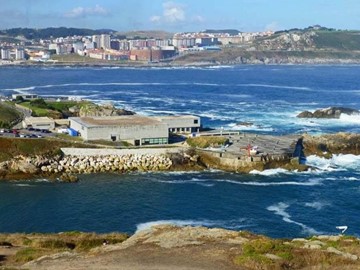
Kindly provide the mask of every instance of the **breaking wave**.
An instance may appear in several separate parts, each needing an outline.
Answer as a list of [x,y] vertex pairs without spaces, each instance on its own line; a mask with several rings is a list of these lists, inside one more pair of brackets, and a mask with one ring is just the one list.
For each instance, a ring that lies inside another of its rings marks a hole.
[[312,235],[316,235],[321,234],[321,233],[310,227],[302,223],[295,221],[291,219],[291,216],[286,210],[290,205],[283,202],[281,202],[270,206],[266,208],[269,211],[274,212],[275,215],[281,216],[283,221],[289,223],[295,224],[301,227],[302,228],[304,233]]

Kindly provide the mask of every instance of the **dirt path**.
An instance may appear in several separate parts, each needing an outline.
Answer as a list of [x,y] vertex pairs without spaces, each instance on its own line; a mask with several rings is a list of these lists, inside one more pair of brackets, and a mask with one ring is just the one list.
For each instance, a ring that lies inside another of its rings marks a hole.
[[233,265],[229,259],[229,255],[226,250],[222,250],[218,247],[202,246],[191,247],[171,249],[163,249],[150,245],[148,246],[133,247],[127,249],[114,251],[94,256],[79,257],[73,258],[72,257],[57,259],[56,262],[52,260],[46,260],[39,263],[32,263],[25,266],[26,269],[47,270],[60,270],[64,269],[73,270],[100,270],[104,269],[111,270],[119,269],[124,270],[158,270],[167,269],[180,270],[184,269],[195,270],[216,270],[221,269],[225,270],[236,269],[241,269]]

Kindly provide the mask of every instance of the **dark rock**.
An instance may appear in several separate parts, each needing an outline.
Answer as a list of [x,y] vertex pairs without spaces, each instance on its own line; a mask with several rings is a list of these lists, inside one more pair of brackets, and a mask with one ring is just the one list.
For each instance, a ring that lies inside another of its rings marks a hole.
[[70,183],[74,183],[79,181],[78,177],[76,175],[72,174],[69,174],[65,173],[63,174],[59,177],[61,181]]
[[246,126],[247,127],[255,125],[251,122],[247,122],[245,121],[243,122],[239,122],[235,125],[240,126]]
[[328,107],[330,108],[326,108],[317,110],[313,113],[306,111],[302,112],[296,117],[301,118],[325,118],[336,119],[340,118],[340,115],[343,114],[351,115],[356,114],[360,114],[359,110],[354,109],[350,108],[340,107]]
[[297,115],[298,118],[312,118],[314,117],[312,112],[308,111],[304,111]]

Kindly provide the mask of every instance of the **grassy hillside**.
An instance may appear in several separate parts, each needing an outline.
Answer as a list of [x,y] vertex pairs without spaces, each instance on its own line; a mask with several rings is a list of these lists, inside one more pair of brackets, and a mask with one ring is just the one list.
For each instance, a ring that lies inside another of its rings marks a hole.
[[84,105],[90,103],[87,101],[83,101],[79,102],[75,101],[46,101],[42,99],[38,99],[38,100],[29,101],[25,101],[20,103],[21,105],[30,109],[33,111],[33,116],[42,117],[46,116],[49,117],[56,119],[60,119],[65,117],[72,116],[72,113],[68,110],[72,107],[76,106],[80,107]]
[[10,128],[11,126],[20,120],[21,116],[21,114],[12,106],[8,104],[1,102],[0,103],[0,127]]
[[316,33],[317,35],[313,38],[315,42],[316,47],[320,49],[325,49],[348,50],[360,50],[360,31],[317,31]]
[[230,48],[223,48],[223,50],[219,52],[206,51],[198,53],[191,53],[178,58],[173,62],[176,64],[185,64],[203,62],[227,64],[256,63],[266,62],[266,60],[271,60],[271,63],[290,63],[295,60],[302,61],[317,59],[329,60],[344,60],[349,59],[353,61],[360,61],[360,53],[355,51],[326,51],[320,50],[298,51],[247,51],[242,48],[236,47]]
[[0,162],[8,160],[18,155],[29,156],[41,155],[50,157],[55,155],[60,154],[60,148],[66,147],[87,148],[96,148],[96,146],[89,144],[85,144],[80,142],[72,141],[67,141],[60,139],[53,138],[45,139],[38,139],[16,138],[4,138],[0,137]]

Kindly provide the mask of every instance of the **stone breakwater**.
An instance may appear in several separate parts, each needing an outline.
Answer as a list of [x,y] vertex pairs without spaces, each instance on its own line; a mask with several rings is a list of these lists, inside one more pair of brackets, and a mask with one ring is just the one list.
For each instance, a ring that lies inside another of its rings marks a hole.
[[142,155],[136,154],[137,155],[129,154],[130,155],[116,156],[112,155],[104,156],[66,156],[59,160],[55,160],[49,164],[41,167],[42,172],[54,174],[60,173],[81,174],[86,174],[108,172],[118,172],[141,171],[157,171],[168,170],[172,166],[172,162],[170,158],[164,155],[154,155],[146,154]]

